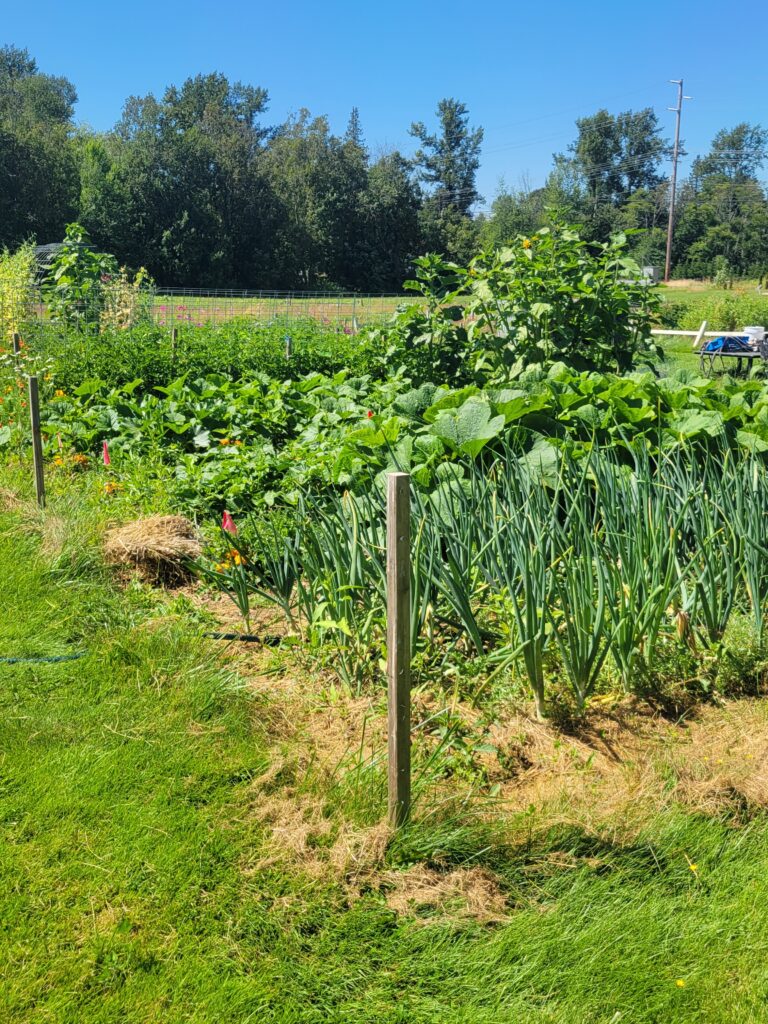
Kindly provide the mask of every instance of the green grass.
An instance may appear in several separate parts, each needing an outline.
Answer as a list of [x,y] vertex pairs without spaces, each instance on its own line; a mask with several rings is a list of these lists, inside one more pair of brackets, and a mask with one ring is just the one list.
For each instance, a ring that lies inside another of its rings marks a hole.
[[[438,1024],[667,1024],[758,1024],[768,1015],[768,818],[759,814],[741,826],[689,814],[674,806],[658,814],[639,837],[622,843],[620,825],[599,835],[560,827],[524,843],[524,829],[499,813],[499,828],[490,833],[470,820],[429,825],[423,815],[392,847],[390,859],[401,866],[422,857],[441,864],[480,863],[496,871],[509,898],[509,922],[487,926],[436,915],[417,921],[397,917],[374,892],[351,902],[340,884],[276,865],[248,871],[265,850],[253,780],[272,764],[280,745],[269,733],[270,702],[251,695],[199,637],[193,615],[142,587],[117,592],[101,568],[94,545],[100,525],[76,504],[54,496],[51,514],[65,517],[67,544],[61,555],[42,550],[36,521],[16,511],[0,513],[0,656],[89,651],[83,660],[55,665],[0,665],[0,820],[0,956],[4,965],[0,1018],[9,1024],[231,1024]],[[308,768],[303,786],[320,786]]]

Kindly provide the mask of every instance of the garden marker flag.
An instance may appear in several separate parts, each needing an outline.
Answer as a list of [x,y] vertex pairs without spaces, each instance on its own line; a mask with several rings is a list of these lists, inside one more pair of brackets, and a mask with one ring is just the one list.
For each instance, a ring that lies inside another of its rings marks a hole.
[[223,514],[221,528],[225,531],[233,534],[237,534],[237,527],[232,517],[229,512],[225,510]]
[[105,466],[109,466],[111,463],[108,447],[107,441],[105,439],[102,444],[103,458],[103,462]]

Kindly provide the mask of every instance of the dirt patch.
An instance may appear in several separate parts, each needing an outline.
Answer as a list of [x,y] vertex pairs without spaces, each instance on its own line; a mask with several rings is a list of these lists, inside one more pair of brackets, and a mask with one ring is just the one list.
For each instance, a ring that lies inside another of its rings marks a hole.
[[[243,618],[234,602],[225,594],[219,594],[188,588],[183,591],[197,607],[209,614],[216,624],[216,628],[222,631],[240,634],[245,633],[246,629]],[[250,632],[263,638],[269,643],[282,639],[290,635],[287,621],[281,610],[273,606],[267,607],[252,607],[250,611]]]
[[107,531],[104,548],[106,561],[113,565],[134,567],[146,579],[154,583],[177,583],[189,578],[188,562],[199,557],[202,552],[201,540],[193,524],[182,516],[154,516],[135,521]]

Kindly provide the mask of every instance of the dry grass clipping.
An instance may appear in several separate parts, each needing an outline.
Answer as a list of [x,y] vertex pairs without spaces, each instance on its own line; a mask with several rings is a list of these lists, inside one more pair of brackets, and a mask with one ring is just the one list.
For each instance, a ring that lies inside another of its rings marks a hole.
[[178,582],[189,577],[187,562],[200,556],[202,552],[201,540],[194,525],[182,516],[152,516],[109,530],[105,540],[105,556],[108,563],[115,565],[129,565],[136,568],[143,576],[155,582]]
[[18,511],[24,507],[24,503],[15,492],[7,488],[0,488],[0,511],[9,512]]
[[494,875],[482,867],[458,868],[444,873],[423,865],[416,865],[406,871],[390,871],[383,876],[382,881],[387,893],[386,898],[388,906],[400,915],[424,915],[427,911],[437,915],[476,920],[481,923],[492,923],[504,920],[508,915],[507,901]]

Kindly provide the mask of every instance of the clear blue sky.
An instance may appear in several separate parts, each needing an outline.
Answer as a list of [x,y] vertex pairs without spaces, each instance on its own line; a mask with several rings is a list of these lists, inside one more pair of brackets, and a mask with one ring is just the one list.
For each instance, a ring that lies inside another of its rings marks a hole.
[[761,0],[722,3],[711,0],[638,0],[634,3],[537,0],[472,3],[391,0],[387,3],[345,0],[262,2],[132,0],[128,3],[86,0],[19,2],[0,0],[0,42],[28,48],[44,72],[68,76],[78,89],[77,119],[101,130],[113,126],[128,95],[156,94],[194,74],[215,70],[269,90],[268,123],[278,123],[302,106],[329,117],[333,131],[343,132],[351,106],[359,107],[366,140],[374,153],[383,146],[414,150],[407,130],[413,119],[433,124],[437,100],[450,95],[468,104],[472,122],[486,128],[478,187],[490,201],[501,178],[516,187],[524,176],[534,188],[544,182],[554,151],[562,151],[575,136],[574,119],[603,107],[613,112],[653,105],[671,138],[675,92],[667,79],[683,77],[692,101],[684,105],[683,136],[691,156],[706,151],[714,132],[744,120],[768,125],[768,2]]

